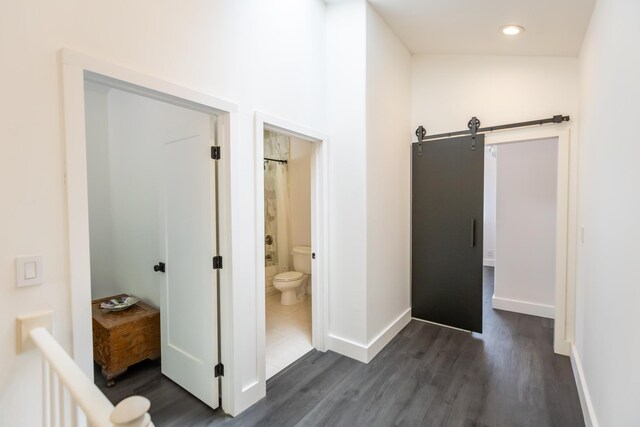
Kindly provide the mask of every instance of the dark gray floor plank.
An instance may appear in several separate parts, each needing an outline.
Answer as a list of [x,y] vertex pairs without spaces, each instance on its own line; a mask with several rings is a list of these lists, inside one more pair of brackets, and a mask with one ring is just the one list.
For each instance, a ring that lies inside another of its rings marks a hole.
[[228,417],[220,411],[213,411],[160,373],[158,362],[146,362],[133,367],[109,389],[96,370],[96,382],[114,403],[132,394],[146,395],[152,402],[151,415],[156,426],[278,426],[450,426],[533,427],[556,426],[571,427],[584,425],[579,400],[569,359],[553,353],[553,320],[491,309],[491,297],[493,293],[493,269],[485,269],[484,320],[484,334],[472,334],[413,320],[367,365],[332,352],[311,352],[267,382],[267,397],[236,418]]

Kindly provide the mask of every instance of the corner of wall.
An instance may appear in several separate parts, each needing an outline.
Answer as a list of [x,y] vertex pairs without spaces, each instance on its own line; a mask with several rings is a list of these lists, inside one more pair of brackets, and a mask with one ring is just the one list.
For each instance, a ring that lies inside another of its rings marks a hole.
[[328,337],[328,348],[333,351],[364,363],[368,363],[399,333],[411,320],[411,310],[409,307],[366,345],[365,345],[337,336],[330,333]]
[[372,360],[411,320],[411,308],[408,308],[397,318],[393,321],[381,332],[374,338],[370,342],[367,347],[366,363]]

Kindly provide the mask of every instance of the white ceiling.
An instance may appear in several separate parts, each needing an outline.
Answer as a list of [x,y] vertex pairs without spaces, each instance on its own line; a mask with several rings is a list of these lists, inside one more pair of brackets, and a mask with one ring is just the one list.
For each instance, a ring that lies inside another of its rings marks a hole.
[[[525,55],[577,56],[596,0],[368,0],[413,53],[444,54]],[[519,36],[511,37],[504,36],[499,29],[505,24],[516,24],[525,27],[526,31]]]

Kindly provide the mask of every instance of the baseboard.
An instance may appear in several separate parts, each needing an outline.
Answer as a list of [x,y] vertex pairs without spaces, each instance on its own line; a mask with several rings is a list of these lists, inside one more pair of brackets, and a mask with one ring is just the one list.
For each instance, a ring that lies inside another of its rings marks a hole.
[[555,306],[534,303],[523,301],[497,297],[494,294],[492,298],[492,305],[494,309],[498,309],[508,311],[554,319],[555,317]]
[[367,363],[367,346],[361,344],[339,336],[329,333],[328,336],[327,348],[335,352],[340,354],[362,362]]
[[495,259],[485,258],[483,260],[483,265],[486,266],[495,267]]
[[330,333],[328,336],[328,348],[331,350],[364,363],[368,363],[408,324],[411,319],[411,309],[409,308],[391,323],[379,334],[366,345],[361,344],[335,335]]
[[571,345],[571,349],[570,358],[576,383],[584,418],[585,424],[588,427],[599,427],[595,412],[585,378],[580,358],[575,345]]
[[367,363],[373,359],[411,320],[411,307],[399,316],[370,342],[367,349]]

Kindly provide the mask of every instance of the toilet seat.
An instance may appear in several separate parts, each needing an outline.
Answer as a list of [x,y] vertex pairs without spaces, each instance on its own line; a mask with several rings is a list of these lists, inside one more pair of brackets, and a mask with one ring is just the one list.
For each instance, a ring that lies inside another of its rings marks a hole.
[[302,279],[304,275],[302,272],[290,271],[288,272],[284,272],[276,275],[273,280],[275,281],[282,282],[289,282],[298,280]]

